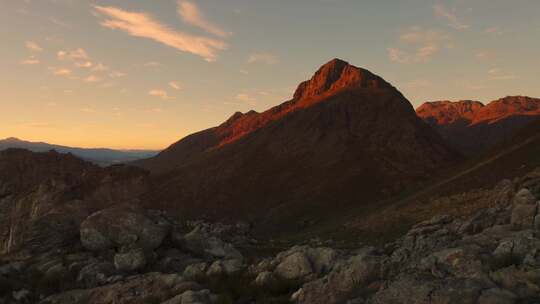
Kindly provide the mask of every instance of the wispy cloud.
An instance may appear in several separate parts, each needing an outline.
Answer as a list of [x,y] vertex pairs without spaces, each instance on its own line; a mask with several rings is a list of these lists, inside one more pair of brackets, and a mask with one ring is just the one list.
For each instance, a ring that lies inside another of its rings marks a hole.
[[65,68],[49,67],[49,71],[50,69],[52,71],[54,75],[61,76],[63,76],[67,77],[72,75],[72,71],[69,69]]
[[43,49],[40,45],[35,42],[31,41],[26,41],[25,44],[26,48],[30,50],[35,52],[39,52],[43,51]]
[[90,75],[83,79],[84,82],[90,83],[94,83],[101,82],[102,80],[101,78],[95,75]]
[[30,56],[29,58],[22,60],[19,63],[22,65],[36,65],[40,63],[40,60],[34,57],[35,56]]
[[271,53],[265,52],[256,52],[258,53],[253,53],[249,55],[248,59],[248,63],[262,63],[266,64],[271,65],[275,64],[279,62],[279,60],[277,56]]
[[241,94],[237,94],[235,97],[236,100],[240,101],[249,105],[256,105],[257,101],[256,98],[246,93],[239,93]]
[[68,59],[74,61],[88,61],[90,58],[87,52],[82,48],[78,48],[70,51],[66,51],[62,50],[57,52],[57,57],[59,60],[63,60]]
[[490,80],[513,80],[519,78],[518,76],[512,73],[509,73],[499,68],[493,68],[488,71],[488,75]]
[[425,30],[418,27],[414,27],[400,35],[399,40],[400,46],[387,48],[389,58],[392,61],[400,63],[424,63],[428,62],[443,49],[448,49],[453,47],[453,43],[452,39],[448,34],[434,30]]
[[468,28],[469,28],[469,26],[460,21],[455,12],[455,10],[450,10],[446,8],[440,4],[437,4],[433,6],[434,14],[438,17],[447,21],[449,26],[457,30],[464,30]]
[[220,40],[197,36],[174,30],[156,21],[150,16],[144,13],[127,11],[114,7],[94,6],[96,11],[106,16],[106,20],[101,21],[101,25],[108,28],[123,31],[132,36],[151,39],[155,41],[183,52],[191,53],[202,57],[208,61],[216,61],[218,51],[224,50],[228,47],[226,43]]
[[180,90],[182,89],[182,85],[177,81],[170,81],[169,84],[170,87],[176,90]]
[[193,26],[201,28],[207,32],[220,37],[224,38],[230,36],[232,33],[224,30],[207,19],[205,15],[194,2],[185,0],[178,0],[177,3],[178,7],[177,12],[184,22]]
[[486,31],[483,31],[487,34],[495,36],[499,36],[504,34],[504,31],[497,27],[490,27],[484,30]]
[[148,95],[160,98],[164,100],[169,100],[174,98],[170,96],[169,96],[167,92],[165,90],[159,89],[153,89],[148,92]]

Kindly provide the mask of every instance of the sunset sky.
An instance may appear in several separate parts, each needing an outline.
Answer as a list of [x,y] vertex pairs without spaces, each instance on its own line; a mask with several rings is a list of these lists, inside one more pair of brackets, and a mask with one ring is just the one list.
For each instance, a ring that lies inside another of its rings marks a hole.
[[402,91],[416,108],[422,101],[445,99],[475,99],[485,102],[508,95],[524,95],[540,97],[540,1],[534,0],[204,0],[0,0],[0,138],[13,136],[28,140],[85,147],[138,148],[161,149],[189,134],[219,124],[236,111],[263,110],[289,99],[298,83],[308,78],[318,67],[335,56],[378,74]]

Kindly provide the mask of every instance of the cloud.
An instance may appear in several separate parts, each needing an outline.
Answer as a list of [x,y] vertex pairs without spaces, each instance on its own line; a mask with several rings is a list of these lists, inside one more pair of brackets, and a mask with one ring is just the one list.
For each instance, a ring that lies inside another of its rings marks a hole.
[[30,50],[35,52],[39,52],[43,51],[43,48],[36,43],[37,42],[30,41],[26,41],[25,44],[26,48]]
[[98,63],[98,64],[92,67],[92,71],[100,72],[101,71],[105,71],[109,70],[109,67],[102,64],[103,63]]
[[91,59],[85,50],[81,48],[77,48],[77,49],[69,51],[66,51],[62,50],[57,52],[57,57],[59,60],[63,60],[68,59],[74,61],[87,61]]
[[22,60],[19,63],[22,65],[36,65],[40,63],[40,60],[34,57],[35,56],[30,56],[29,58]]
[[400,35],[399,40],[400,47],[391,47],[387,48],[388,55],[391,61],[402,63],[424,63],[428,62],[443,49],[448,49],[453,48],[453,42],[451,37],[445,33],[433,30],[425,30],[418,27],[414,27]]
[[93,65],[93,63],[89,61],[84,61],[86,62],[76,62],[75,65],[76,67],[83,68],[91,68]]
[[439,4],[437,4],[433,6],[434,14],[438,17],[447,21],[449,26],[457,30],[464,30],[468,28],[469,28],[469,26],[461,22],[456,15],[454,11],[451,11],[447,9],[443,6]]
[[490,51],[484,50],[477,50],[474,54],[476,58],[481,59],[491,59],[495,57],[494,53]]
[[178,7],[177,12],[184,22],[191,25],[202,29],[211,34],[224,38],[229,36],[233,33],[227,32],[219,27],[208,20],[204,14],[195,3],[185,0],[181,0],[177,1]]
[[171,81],[170,83],[169,81],[169,86],[174,89],[176,90],[180,90],[182,89],[182,85],[179,82],[175,81]]
[[495,36],[499,36],[504,34],[504,31],[501,30],[497,27],[490,27],[483,31],[487,34]]
[[159,67],[163,65],[159,62],[153,61],[152,62],[148,62],[144,64],[143,65],[143,66],[148,67]]
[[504,71],[499,68],[493,68],[488,71],[489,79],[492,80],[498,80],[496,81],[503,80],[512,80],[520,78],[516,75],[512,73],[509,73]]
[[256,52],[258,53],[253,53],[249,55],[248,59],[248,63],[262,63],[266,64],[271,65],[278,63],[279,61],[276,55],[270,53],[264,52]]
[[126,11],[115,7],[94,6],[96,11],[106,16],[106,20],[101,21],[101,25],[111,29],[124,31],[132,36],[151,39],[155,41],[183,52],[191,53],[199,56],[208,61],[216,61],[218,51],[227,49],[227,44],[223,41],[200,36],[196,36],[174,30],[156,21],[150,16],[144,13]]
[[255,105],[257,101],[256,99],[248,94],[244,93],[240,93],[235,96],[235,100],[236,99],[242,102],[246,103],[250,105]]
[[99,77],[94,75],[90,75],[83,79],[84,82],[91,83],[95,83],[100,82],[103,80]]
[[49,68],[53,73],[54,75],[61,76],[71,76],[72,72],[71,70],[66,68],[61,68],[51,67]]
[[165,90],[157,89],[153,89],[148,92],[148,95],[156,97],[158,97],[164,100],[169,100],[174,98],[172,96],[171,98]]
[[114,71],[109,74],[109,77],[114,78],[118,78],[126,76],[127,74],[122,72],[116,71]]

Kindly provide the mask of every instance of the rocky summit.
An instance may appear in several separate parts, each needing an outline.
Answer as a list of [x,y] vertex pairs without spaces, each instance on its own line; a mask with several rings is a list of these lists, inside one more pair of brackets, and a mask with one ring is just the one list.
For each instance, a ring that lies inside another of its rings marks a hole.
[[417,117],[409,101],[395,88],[375,74],[336,59],[322,66],[311,79],[299,85],[293,99],[261,113],[254,112],[238,113],[219,126],[189,136],[174,144],[154,158],[134,163],[152,172],[153,188],[146,200],[166,208],[182,209],[195,215],[221,220],[246,218],[259,223],[267,222],[271,230],[298,229],[299,217],[327,217],[326,213],[353,205],[375,206],[376,202],[389,197],[414,184],[425,181],[439,169],[451,164],[459,158],[430,127]]
[[418,116],[435,128],[440,134],[452,147],[466,155],[472,156],[486,151],[498,144],[510,140],[515,132],[532,122],[540,118],[540,99],[522,96],[510,96],[490,102],[486,106],[480,102],[467,100],[454,102],[448,101],[427,102],[416,109]]

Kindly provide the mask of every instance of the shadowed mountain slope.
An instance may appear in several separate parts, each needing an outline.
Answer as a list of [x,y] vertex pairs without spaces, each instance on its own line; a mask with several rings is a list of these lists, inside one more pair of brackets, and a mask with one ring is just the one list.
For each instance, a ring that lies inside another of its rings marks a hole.
[[293,99],[262,113],[250,112],[244,114],[238,113],[220,126],[191,135],[174,144],[154,158],[136,163],[154,173],[153,190],[148,196],[148,202],[216,218],[246,218],[259,221],[263,219],[273,223],[278,222],[300,224],[299,214],[337,212],[352,204],[368,205],[399,192],[409,185],[429,178],[436,169],[449,164],[458,158],[431,128],[417,117],[411,105],[400,92],[381,78],[366,70],[352,66],[343,61],[335,59],[321,67],[312,78],[299,86]]

